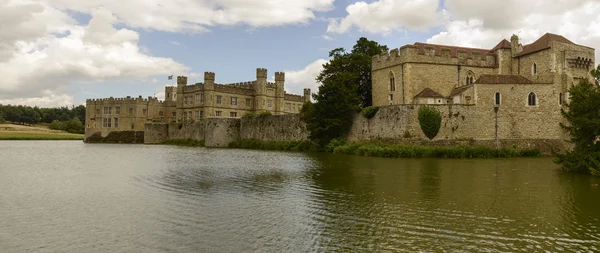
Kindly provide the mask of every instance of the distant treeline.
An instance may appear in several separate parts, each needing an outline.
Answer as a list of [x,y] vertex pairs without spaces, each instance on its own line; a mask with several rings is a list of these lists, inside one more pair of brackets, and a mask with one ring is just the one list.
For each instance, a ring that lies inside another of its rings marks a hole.
[[43,108],[19,105],[0,105],[0,122],[11,122],[15,124],[20,124],[29,125],[43,123],[50,124],[49,129],[64,130],[73,133],[83,133],[84,129],[85,116],[86,110],[84,105],[74,106],[71,107]]

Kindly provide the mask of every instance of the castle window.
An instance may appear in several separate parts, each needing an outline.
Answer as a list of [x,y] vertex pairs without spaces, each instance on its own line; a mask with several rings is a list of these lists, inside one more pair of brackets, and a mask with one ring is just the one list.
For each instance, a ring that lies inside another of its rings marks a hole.
[[203,103],[204,99],[204,98],[203,94],[201,94],[199,95],[200,99],[199,103]]
[[393,91],[391,92],[395,91],[395,78],[393,73],[391,71],[389,75],[390,83],[390,91]]
[[559,105],[562,105],[563,103],[563,93],[559,93]]
[[286,103],[286,109],[287,111],[291,111],[291,103]]
[[273,107],[273,100],[268,100],[268,106],[269,108]]
[[102,127],[105,128],[110,128],[111,126],[111,118],[103,118],[103,120]]
[[115,114],[120,114],[120,107],[115,107]]
[[528,99],[528,105],[531,106],[536,106],[537,104],[536,98],[536,94],[532,92],[530,94],[529,92]]
[[188,111],[188,119],[189,121],[193,120],[193,115],[192,114],[193,112],[192,111]]
[[188,97],[186,96],[184,96],[184,104],[187,104],[188,102]]
[[200,114],[198,110],[196,110],[195,113],[195,120],[199,120],[200,118]]
[[166,99],[170,98],[170,93],[167,93],[165,98],[168,98]]
[[90,128],[90,124],[88,122],[87,127],[88,128]]
[[532,69],[533,76],[534,75],[538,74],[537,73],[537,67],[536,63],[534,63]]
[[176,117],[176,112],[172,112],[172,116],[175,117]]
[[466,81],[465,79],[465,84],[468,85],[473,84],[474,80],[474,75],[470,70],[467,74]]
[[393,94],[390,94],[389,97],[390,102],[393,101]]
[[238,104],[237,101],[238,98],[236,97],[231,97],[231,105],[237,105]]
[[111,114],[111,107],[104,107],[104,114]]
[[131,125],[131,129],[134,129],[135,126],[133,122]]
[[495,105],[500,105],[501,103],[501,96],[500,92],[496,92],[495,95]]
[[251,99],[250,98],[246,98],[246,106],[250,107],[251,105]]
[[120,127],[119,126],[119,118],[114,118],[114,123],[113,127],[116,128]]
[[196,94],[195,96],[196,100],[196,103],[199,104],[201,103],[200,98],[200,94]]
[[216,97],[216,102],[217,104],[221,104],[222,96],[218,95]]
[[159,111],[159,116],[162,117],[164,116],[164,112],[163,111]]
[[203,116],[203,111],[200,111],[200,118],[204,117]]
[[130,115],[133,114],[133,108],[129,108],[129,113]]
[[215,115],[219,117],[221,116],[222,112],[220,111],[215,111]]
[[234,118],[237,117],[237,112],[230,112],[230,117]]

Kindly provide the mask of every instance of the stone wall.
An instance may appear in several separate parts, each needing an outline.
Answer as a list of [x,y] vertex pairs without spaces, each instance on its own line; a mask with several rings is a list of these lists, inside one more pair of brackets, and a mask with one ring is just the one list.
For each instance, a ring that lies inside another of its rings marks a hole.
[[267,141],[300,141],[308,139],[308,132],[306,129],[306,123],[301,120],[301,116],[298,114],[294,114],[290,115],[283,115],[267,117],[262,117],[246,119],[241,119],[240,132],[240,139],[257,139]]
[[230,143],[239,139],[240,119],[224,119],[212,118],[204,121],[205,125],[205,146],[210,147],[227,147],[229,143]]

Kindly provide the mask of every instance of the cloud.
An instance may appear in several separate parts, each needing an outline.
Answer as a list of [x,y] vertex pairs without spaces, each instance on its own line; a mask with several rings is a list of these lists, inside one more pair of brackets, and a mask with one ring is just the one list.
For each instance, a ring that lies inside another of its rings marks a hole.
[[330,40],[329,41],[333,40],[333,38],[327,35],[323,35],[322,38],[326,40]]
[[106,8],[116,15],[117,19],[130,27],[173,32],[204,32],[209,31],[209,27],[224,25],[235,25],[242,24],[254,27],[267,27],[301,23],[305,23],[316,18],[315,12],[324,12],[332,9],[334,0],[304,0],[300,1],[274,0],[228,0],[224,1],[206,0],[187,0],[159,1],[137,0],[117,1],[95,0],[46,0],[61,9],[67,9],[85,13],[92,13],[94,9],[101,7]]
[[285,71],[286,78],[285,85],[286,92],[296,94],[303,95],[303,88],[310,88],[313,93],[318,91],[319,84],[315,80],[323,68],[323,64],[327,63],[329,61],[325,59],[318,59],[300,70]]
[[[4,79],[0,84],[0,103],[19,103],[33,105],[63,105],[74,100],[67,94],[67,87],[73,83],[84,82],[122,81],[145,78],[154,75],[166,75],[172,73],[185,73],[188,69],[183,65],[168,58],[155,57],[143,52],[138,45],[139,34],[131,29],[115,29],[116,18],[107,8],[94,9],[90,23],[84,26],[78,24],[64,12],[47,4],[24,0],[0,2],[0,14],[8,12],[18,12],[21,18],[8,20],[10,25],[1,24],[0,40],[4,45],[4,57],[0,57],[0,75]],[[7,18],[0,15],[0,22]]]
[[333,33],[344,33],[354,26],[358,27],[361,31],[365,31],[373,33],[387,33],[404,28],[413,29],[421,29],[436,25],[438,4],[438,0],[405,0],[401,1],[391,0],[381,0],[370,3],[360,1],[346,7],[347,16],[341,19],[331,19],[326,31]]
[[[504,38],[509,39],[512,34],[518,34],[523,44],[531,43],[547,32],[559,34],[578,44],[593,46],[600,44],[600,16],[596,14],[600,12],[600,2],[593,0],[554,1],[520,1],[512,0],[501,2],[493,2],[473,0],[447,0],[445,4],[444,19],[441,32],[430,37],[427,42],[432,43],[474,47],[491,48]],[[596,59],[600,59],[600,52],[596,52]]]
[[65,94],[61,94],[59,95],[55,94],[50,91],[45,91],[42,96],[25,98],[20,98],[4,99],[0,100],[0,104],[22,105],[37,106],[42,108],[47,107],[51,107],[68,106],[75,105],[73,97]]

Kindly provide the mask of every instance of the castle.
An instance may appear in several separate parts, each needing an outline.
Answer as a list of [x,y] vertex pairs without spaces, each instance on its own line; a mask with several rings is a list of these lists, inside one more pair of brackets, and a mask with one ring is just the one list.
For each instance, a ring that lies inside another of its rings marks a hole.
[[177,76],[177,87],[165,86],[165,100],[161,101],[154,97],[144,98],[140,97],[86,99],[86,117],[85,128],[86,138],[95,133],[100,132],[103,137],[114,131],[143,131],[145,122],[161,122],[165,123],[178,122],[191,122],[206,118],[239,118],[246,114],[267,111],[274,115],[292,114],[299,113],[304,102],[310,101],[311,89],[304,89],[303,96],[286,93],[284,89],[285,73],[281,72],[275,72],[275,82],[267,82],[267,69],[260,68],[256,69],[256,80],[247,82],[227,84],[215,84],[215,72],[204,72],[204,82],[191,85],[187,85],[187,76]]
[[518,36],[512,35],[510,42],[505,39],[501,41],[492,49],[470,48],[419,43],[403,46],[372,58],[372,91],[373,105],[379,106],[416,104],[469,106],[469,114],[475,118],[470,127],[471,132],[463,137],[477,139],[493,139],[496,116],[498,117],[499,130],[498,134],[500,139],[566,139],[565,135],[558,123],[563,120],[559,110],[569,99],[568,89],[583,79],[594,80],[589,71],[594,67],[594,48],[575,44],[563,36],[547,33],[531,44],[520,45]]

